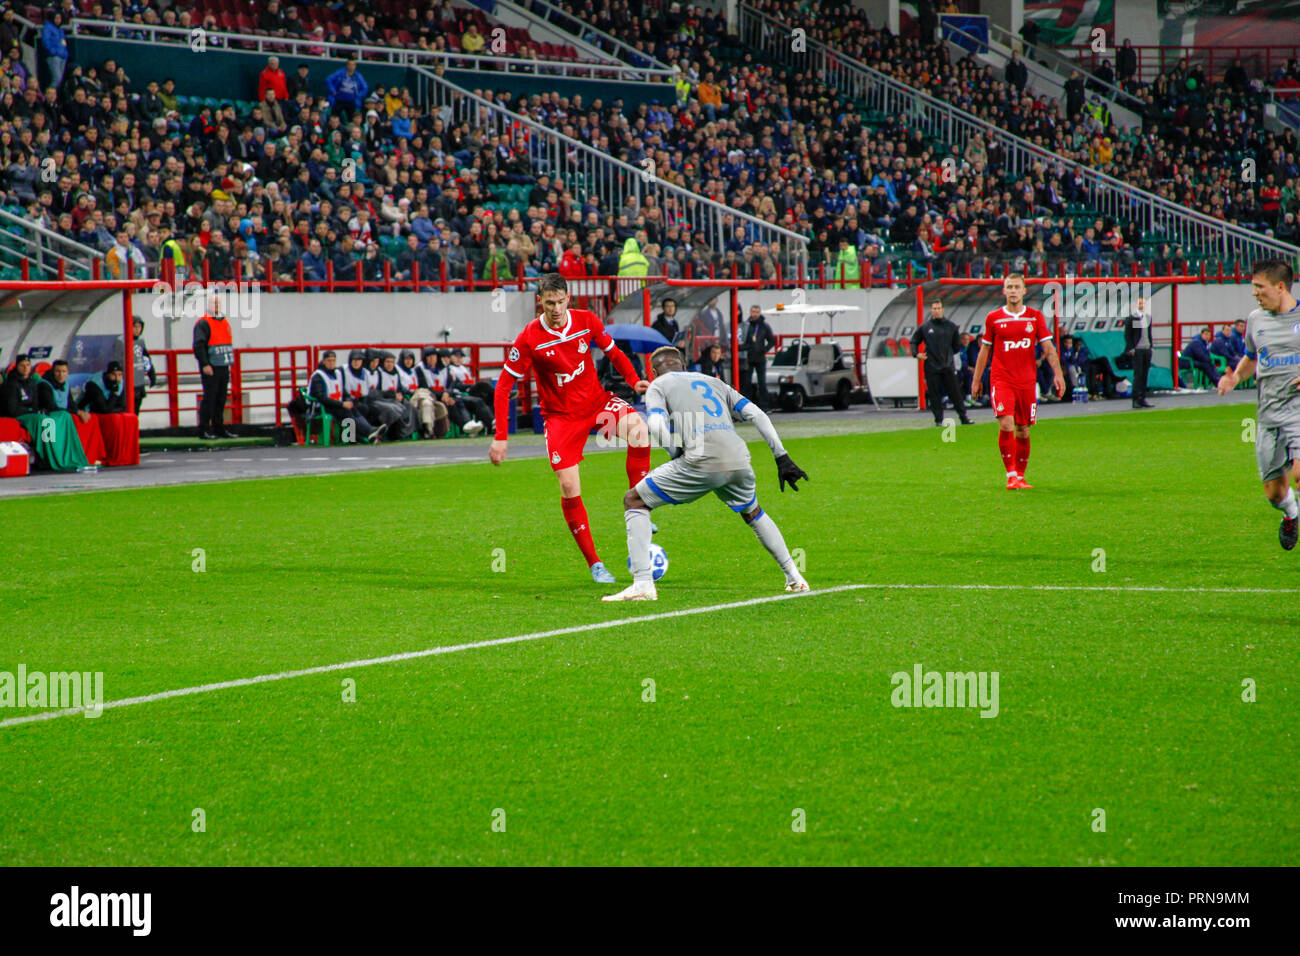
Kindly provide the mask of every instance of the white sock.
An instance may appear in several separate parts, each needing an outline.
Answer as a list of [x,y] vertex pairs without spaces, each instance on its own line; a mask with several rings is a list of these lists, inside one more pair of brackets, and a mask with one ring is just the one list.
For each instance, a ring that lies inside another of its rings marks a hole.
[[634,583],[649,584],[653,581],[649,550],[651,541],[650,518],[649,509],[630,509],[625,511],[625,523],[627,531],[628,550]]
[[772,555],[786,576],[787,580],[797,579],[798,573],[782,535],[772,519],[764,512],[760,510],[759,516],[750,523],[757,538]]
[[1290,519],[1295,519],[1300,516],[1300,502],[1298,502],[1293,489],[1288,488],[1286,496],[1280,502],[1272,503],[1273,507],[1284,512],[1285,516]]

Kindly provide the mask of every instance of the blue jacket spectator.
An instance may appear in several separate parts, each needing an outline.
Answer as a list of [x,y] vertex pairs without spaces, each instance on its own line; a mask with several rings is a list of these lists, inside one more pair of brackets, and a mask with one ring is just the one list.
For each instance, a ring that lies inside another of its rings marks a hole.
[[1214,364],[1210,348],[1211,338],[1211,331],[1207,326],[1184,347],[1183,351],[1194,368],[1205,374],[1213,383],[1217,384],[1220,374]]
[[1246,351],[1244,336],[1246,329],[1246,321],[1243,319],[1239,319],[1235,322],[1231,332],[1233,341],[1239,356],[1244,355]]
[[1209,348],[1210,352],[1225,359],[1229,367],[1235,367],[1244,352],[1244,347],[1239,351],[1232,327],[1226,327],[1216,334]]
[[330,75],[326,81],[326,87],[331,107],[336,109],[343,108],[348,111],[362,109],[369,90],[368,84],[364,78],[357,70],[356,60],[349,60],[345,67]]
[[426,245],[437,233],[436,228],[428,213],[427,207],[421,206],[416,215],[411,221],[411,228],[420,241],[421,246]]
[[[304,281],[324,281],[326,277],[325,257],[319,240],[314,237],[310,241],[308,249],[301,257],[300,261],[303,267]],[[317,288],[312,291],[325,291],[321,288]]]
[[1061,342],[1060,361],[1068,386],[1072,390],[1080,385],[1087,386],[1087,368],[1089,360],[1089,355],[1087,347],[1082,340],[1071,336],[1062,336]]
[[58,89],[62,82],[63,75],[69,61],[69,50],[65,33],[62,28],[63,18],[61,12],[55,12],[52,17],[44,21],[41,34],[41,42],[46,64],[50,74],[49,85]]

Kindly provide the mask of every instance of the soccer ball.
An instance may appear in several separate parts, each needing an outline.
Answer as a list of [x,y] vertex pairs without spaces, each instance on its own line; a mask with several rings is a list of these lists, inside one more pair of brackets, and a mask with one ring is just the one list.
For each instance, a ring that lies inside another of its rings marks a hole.
[[[666,553],[662,547],[653,543],[649,546],[652,578],[655,582],[659,580],[665,575],[669,563]],[[631,570],[631,559],[629,555],[628,564],[629,573]]]

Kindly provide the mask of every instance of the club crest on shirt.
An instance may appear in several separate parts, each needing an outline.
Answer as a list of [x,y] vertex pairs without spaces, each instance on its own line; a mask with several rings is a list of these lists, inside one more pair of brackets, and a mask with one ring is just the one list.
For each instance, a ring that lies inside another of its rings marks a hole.
[[1296,322],[1293,326],[1292,330],[1294,334],[1300,335],[1300,322]]
[[586,340],[580,340],[578,350],[580,354],[585,354],[588,349],[588,344]]
[[1033,325],[1032,322],[1027,322],[1025,326],[1025,331],[1028,333],[1032,333],[1033,329]]

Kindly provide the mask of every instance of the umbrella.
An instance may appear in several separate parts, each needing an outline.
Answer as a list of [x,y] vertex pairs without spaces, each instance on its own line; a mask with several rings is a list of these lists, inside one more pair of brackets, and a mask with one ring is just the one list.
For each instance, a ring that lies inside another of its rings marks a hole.
[[614,340],[626,344],[629,350],[638,353],[649,353],[658,348],[673,345],[661,333],[651,327],[640,324],[613,324],[606,326],[606,330]]

